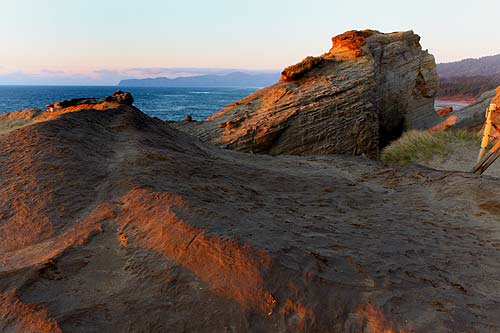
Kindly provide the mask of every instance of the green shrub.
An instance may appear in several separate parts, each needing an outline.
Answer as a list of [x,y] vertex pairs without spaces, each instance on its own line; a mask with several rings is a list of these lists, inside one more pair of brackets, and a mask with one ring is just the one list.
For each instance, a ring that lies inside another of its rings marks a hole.
[[481,134],[462,130],[455,130],[440,132],[431,132],[413,130],[403,134],[401,138],[393,142],[382,151],[381,160],[385,162],[396,162],[405,164],[415,162],[425,162],[430,160],[437,156],[445,158],[451,151],[452,147],[459,145],[466,145],[478,143],[478,149],[481,138]]

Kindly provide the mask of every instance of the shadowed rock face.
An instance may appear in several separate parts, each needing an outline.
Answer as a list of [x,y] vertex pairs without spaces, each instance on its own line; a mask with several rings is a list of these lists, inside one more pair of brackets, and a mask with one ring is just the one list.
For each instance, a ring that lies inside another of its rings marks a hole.
[[132,106],[115,101],[74,106],[55,111],[11,114],[9,120],[20,116],[34,120],[0,134],[0,308],[0,332],[318,332],[500,332],[499,250],[500,246],[500,182],[496,179],[461,173],[436,171],[416,166],[401,169],[359,157],[332,156],[314,157],[249,155],[210,147],[156,119],[149,118]]
[[309,57],[283,71],[281,82],[257,92],[227,107],[200,123],[182,123],[175,126],[204,140],[234,150],[257,153],[306,155],[335,153],[374,156],[378,154],[379,149],[401,134],[404,129],[421,129],[430,127],[440,120],[434,109],[434,98],[438,85],[434,57],[421,49],[419,42],[420,37],[411,31],[388,34],[367,30],[347,32],[332,39],[333,45],[330,51],[320,57]]

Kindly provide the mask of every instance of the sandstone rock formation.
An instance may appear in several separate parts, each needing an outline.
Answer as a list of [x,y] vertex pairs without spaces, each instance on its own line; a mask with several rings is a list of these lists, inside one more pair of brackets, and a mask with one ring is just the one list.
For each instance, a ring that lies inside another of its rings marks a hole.
[[453,112],[453,107],[449,105],[448,105],[441,108],[436,111],[438,115],[440,115],[442,117],[448,116],[449,114]]
[[84,108],[88,108],[100,110],[119,107],[123,105],[132,106],[134,99],[130,93],[117,90],[113,95],[102,98],[88,97],[90,98],[78,98],[61,101],[46,105],[46,112],[42,112],[42,110],[34,108],[3,114],[0,115],[0,134],[8,132],[18,128],[27,126],[35,123],[44,122],[51,119],[59,117],[62,114],[78,111]]
[[498,281],[500,236],[500,180],[475,175],[437,171],[417,166],[401,168],[358,157],[336,156],[313,157],[249,155],[210,147],[129,105],[117,101],[67,107],[53,112],[42,112],[28,124],[0,134],[0,308],[0,332],[348,332],[500,332],[500,287]]
[[421,129],[430,127],[440,120],[434,109],[434,98],[438,84],[434,57],[421,49],[418,36],[411,31],[388,34],[367,30],[363,31],[351,31],[333,38],[333,45],[330,51],[320,57],[308,57],[296,65],[286,68],[283,72],[281,82],[257,92],[227,107],[200,123],[184,123],[175,125],[180,129],[217,145],[244,152],[305,155],[334,153],[376,156],[380,147],[399,136],[404,129]]
[[450,124],[446,129],[450,128],[453,129],[464,129],[479,130],[484,126],[486,110],[492,102],[500,106],[500,87],[495,90],[485,93],[472,104],[462,109],[456,111],[444,121]]
[[134,100],[130,93],[118,90],[113,93],[113,96],[108,96],[104,98],[99,99],[94,97],[86,98],[80,98],[65,100],[51,104],[46,105],[47,111],[53,111],[58,110],[64,108],[87,105],[99,104],[105,102],[110,102],[108,103],[116,102],[120,104],[131,105],[133,104]]

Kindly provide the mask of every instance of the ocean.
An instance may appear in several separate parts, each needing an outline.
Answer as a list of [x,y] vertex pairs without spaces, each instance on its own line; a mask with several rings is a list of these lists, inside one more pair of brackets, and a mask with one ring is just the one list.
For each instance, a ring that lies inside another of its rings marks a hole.
[[118,89],[132,93],[135,100],[134,105],[145,113],[163,120],[170,120],[179,121],[186,115],[190,115],[196,120],[202,120],[229,104],[238,100],[254,92],[258,88],[172,88],[150,87],[127,87],[105,86],[0,86],[0,114],[34,107],[44,109],[46,104],[66,99],[84,97],[103,97],[108,96]]
[[[105,86],[0,86],[0,114],[34,107],[42,109],[48,104],[66,99],[84,97],[101,97],[108,96],[118,89],[131,92],[135,100],[134,105],[147,114],[165,120],[180,121],[185,115],[190,115],[196,120],[202,120],[221,109],[225,106],[242,98],[257,90],[257,88],[173,88],[151,87],[127,87]],[[445,102],[436,100],[435,109],[451,104],[457,110],[465,107],[467,103],[451,102]]]
[[435,109],[437,110],[443,107],[448,106],[452,106],[454,111],[464,108],[470,104],[470,103],[455,101],[442,100],[436,99],[435,102]]

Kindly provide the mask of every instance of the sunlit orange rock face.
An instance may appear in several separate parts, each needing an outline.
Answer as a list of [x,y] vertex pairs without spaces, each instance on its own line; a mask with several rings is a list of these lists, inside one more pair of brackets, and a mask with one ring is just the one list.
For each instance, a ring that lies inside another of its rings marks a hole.
[[492,99],[492,103],[498,105],[496,106],[500,107],[500,85],[498,88],[497,86],[496,92],[496,96]]
[[439,115],[442,117],[448,116],[449,114],[453,112],[453,107],[451,106],[445,106],[436,111],[438,114]]
[[62,332],[57,322],[50,318],[45,307],[35,305],[22,303],[16,296],[15,291],[9,291],[0,293],[0,318],[2,321],[9,322],[10,331],[25,332],[56,333],[60,333]]
[[351,60],[366,54],[363,50],[363,46],[365,45],[368,38],[376,34],[377,32],[370,30],[366,30],[364,31],[349,31],[343,34],[336,36],[332,38],[332,43],[333,45],[329,53],[334,56],[338,60]]
[[369,303],[362,306],[358,309],[357,313],[360,317],[364,323],[367,331],[373,333],[410,333],[415,331],[413,329],[405,330],[400,327],[392,321],[387,319],[383,311]]
[[491,104],[495,106],[495,110],[491,113],[491,119],[493,123],[499,130],[500,128],[500,85],[496,90],[496,94],[494,98],[492,99]]
[[499,210],[492,205],[500,199],[495,180],[414,167],[399,169],[362,158],[336,156],[326,157],[260,156],[220,150],[207,145],[119,101],[78,104],[27,116],[28,122],[11,124],[16,114],[0,119],[0,187],[0,332],[348,332],[476,332],[500,330],[496,304],[500,296],[495,282],[500,272],[498,257]]
[[451,115],[453,116],[450,116],[438,124],[428,130],[431,132],[436,132],[445,131],[452,127],[456,124],[457,120],[457,116],[455,115]]
[[420,47],[420,37],[411,31],[384,34],[375,30],[352,31],[333,37],[330,51],[320,56],[306,58],[302,61],[284,69],[279,82],[227,106],[203,122],[179,123],[178,128],[213,144],[238,151],[279,155],[305,155],[344,154],[377,157],[380,149],[409,129],[428,129],[442,120],[434,111],[434,99],[439,84],[434,57]]

